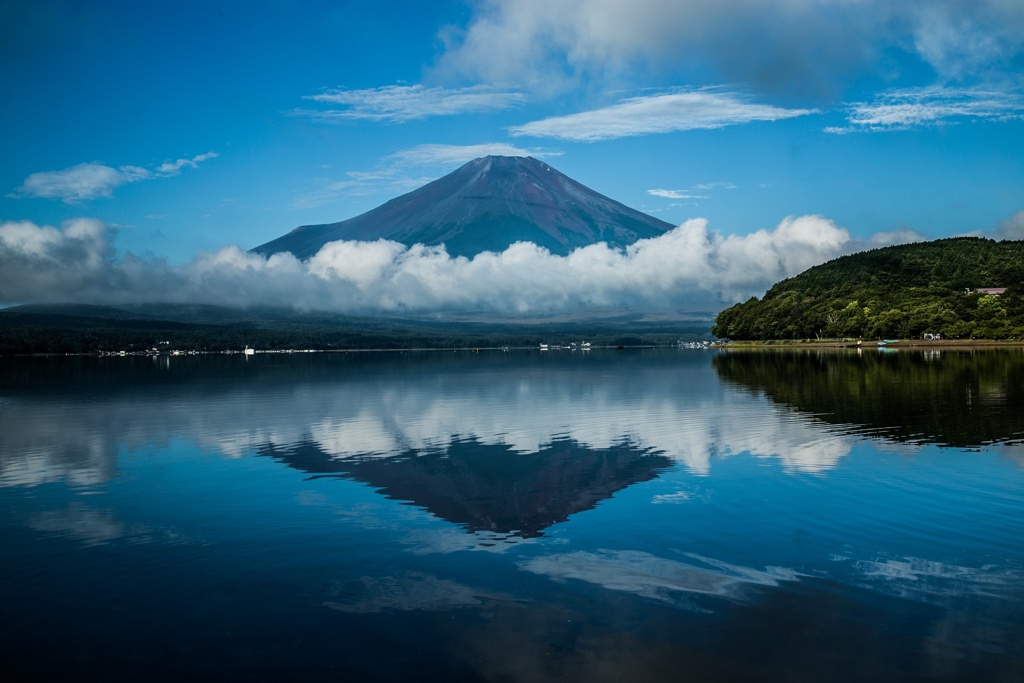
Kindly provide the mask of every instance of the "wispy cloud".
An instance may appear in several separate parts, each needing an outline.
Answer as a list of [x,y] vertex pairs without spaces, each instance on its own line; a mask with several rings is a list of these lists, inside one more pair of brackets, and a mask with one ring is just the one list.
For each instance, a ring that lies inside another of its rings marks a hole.
[[166,177],[178,175],[184,167],[197,168],[199,163],[215,158],[219,156],[214,152],[207,153],[198,155],[190,159],[181,159],[171,162],[165,162],[152,172],[152,177]]
[[526,97],[521,93],[498,89],[487,86],[476,86],[452,89],[419,85],[394,85],[370,89],[354,90],[338,89],[303,97],[308,100],[327,105],[340,105],[341,108],[313,110],[296,110],[296,114],[323,121],[351,120],[356,119],[393,122],[403,122],[430,117],[497,111],[515,107],[525,103]]
[[349,171],[343,180],[320,179],[318,189],[301,196],[292,202],[292,208],[313,208],[330,203],[340,196],[365,195],[384,192],[405,193],[437,178],[433,176],[423,177],[422,168],[433,167],[451,170],[476,158],[490,155],[513,156],[532,156],[538,159],[562,155],[562,151],[540,148],[524,148],[504,143],[483,143],[474,145],[423,144],[383,157],[380,168],[372,171]]
[[297,197],[289,205],[296,209],[307,209],[320,207],[331,203],[343,196],[356,197],[383,194],[391,194],[396,196],[415,189],[437,178],[402,174],[393,168],[388,170],[370,172],[352,171],[346,172],[343,179],[318,178],[313,181],[316,188]]
[[891,231],[885,231],[876,233],[866,240],[852,243],[853,251],[859,251],[887,246],[916,243],[928,241],[927,237],[909,228],[904,228]]
[[761,121],[774,121],[818,113],[813,109],[789,109],[751,102],[743,95],[714,88],[679,91],[630,98],[612,106],[565,116],[552,117],[509,128],[510,133],[515,136],[551,137],[571,141],[589,142],[650,134],[667,133],[698,129],[712,129]]
[[459,145],[425,144],[397,152],[385,158],[385,161],[398,166],[422,165],[443,165],[448,166],[466,163],[480,157],[493,155],[544,158],[561,156],[563,151],[541,148],[524,148],[505,143],[484,143],[473,145]]
[[697,195],[685,190],[650,189],[646,191],[650,195],[663,198],[680,200],[695,199],[708,199],[708,195]]
[[32,173],[11,196],[56,199],[72,204],[102,197],[112,197],[114,189],[122,185],[150,179],[177,176],[184,167],[196,168],[200,163],[216,157],[217,153],[209,152],[191,158],[165,162],[153,169],[127,165],[116,168],[97,163],[84,163],[61,170]]
[[647,193],[652,196],[668,199],[679,200],[702,200],[710,198],[710,193],[719,190],[727,190],[736,189],[737,186],[728,182],[711,182],[694,185],[691,189],[672,190],[668,189],[648,189]]
[[895,90],[884,93],[875,101],[855,103],[848,107],[847,126],[826,128],[826,132],[841,134],[849,132],[903,130],[916,127],[941,125],[966,121],[989,120],[1001,121],[1024,118],[1024,98],[1019,91],[980,87],[960,88],[933,86],[932,87]]

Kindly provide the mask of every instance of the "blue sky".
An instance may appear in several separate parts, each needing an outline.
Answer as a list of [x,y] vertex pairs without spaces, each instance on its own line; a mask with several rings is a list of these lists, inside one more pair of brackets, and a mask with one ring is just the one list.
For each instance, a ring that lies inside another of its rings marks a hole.
[[[131,273],[148,269],[183,281],[229,260],[235,269],[263,268],[241,260],[240,253],[302,224],[333,222],[355,216],[485,154],[531,154],[601,193],[689,230],[687,239],[708,248],[689,283],[740,270],[767,249],[775,258],[755,276],[706,292],[718,305],[762,290],[779,277],[843,253],[881,244],[968,234],[1023,239],[1024,227],[1024,5],[1017,0],[910,0],[724,0],[714,3],[673,0],[518,0],[282,2],[97,1],[13,0],[0,5],[1,148],[0,187],[0,303],[104,296],[103,287],[149,295]],[[408,311],[461,306],[441,294],[438,299],[400,302]],[[87,274],[56,287],[49,269],[56,263]],[[377,288],[390,262],[373,276],[344,276],[359,289]],[[337,299],[334,308],[373,308],[380,302],[363,290],[361,300]],[[520,312],[561,305],[524,300],[506,307]],[[572,263],[557,259],[537,268],[574,273]],[[618,290],[593,306],[620,305],[628,298]],[[413,258],[403,250],[354,257]],[[344,263],[305,272],[342,272]],[[220,272],[237,290],[251,287]]]

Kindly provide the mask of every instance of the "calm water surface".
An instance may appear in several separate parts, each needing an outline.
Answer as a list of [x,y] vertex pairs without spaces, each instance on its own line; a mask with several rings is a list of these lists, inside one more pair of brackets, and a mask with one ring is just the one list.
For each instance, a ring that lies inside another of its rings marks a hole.
[[1024,681],[1024,352],[943,353],[727,353],[660,349],[656,351],[272,355],[247,357],[0,360],[0,613],[4,626],[0,655],[6,680],[285,680],[418,681]]

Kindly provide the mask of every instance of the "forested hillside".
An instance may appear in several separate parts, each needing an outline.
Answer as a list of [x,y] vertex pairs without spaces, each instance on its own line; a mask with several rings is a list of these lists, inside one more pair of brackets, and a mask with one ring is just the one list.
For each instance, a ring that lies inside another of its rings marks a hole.
[[[838,258],[775,284],[761,299],[754,298],[719,312],[711,332],[717,337],[741,340],[840,338],[918,338],[926,334],[937,334],[948,339],[984,338],[991,339],[1024,338],[1024,241],[996,241],[979,238],[956,238],[923,243],[888,247]],[[1007,288],[1003,294],[990,295],[975,290],[987,288]]]

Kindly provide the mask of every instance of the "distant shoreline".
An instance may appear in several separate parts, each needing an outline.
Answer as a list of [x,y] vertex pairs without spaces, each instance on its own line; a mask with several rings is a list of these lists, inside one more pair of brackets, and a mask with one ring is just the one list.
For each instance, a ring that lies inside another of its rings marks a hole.
[[[718,342],[702,348],[708,350],[747,351],[770,350],[873,350],[896,349],[971,350],[1007,348],[1024,348],[1024,340],[911,340],[863,341],[858,345],[857,341],[839,340],[783,340]],[[524,351],[586,353],[593,350],[685,349],[676,345],[639,344],[622,346],[612,345],[593,346],[588,350],[557,347],[542,350],[533,345],[515,346],[373,348],[324,349],[256,349],[254,355],[354,354],[377,353],[467,353]],[[12,358],[79,357],[114,358],[122,357],[179,358],[201,356],[246,356],[241,350],[222,350],[218,351],[192,351],[181,353],[164,353],[130,352],[125,354],[97,352],[51,352],[0,354],[0,357]]]
[[756,341],[730,341],[719,344],[714,348],[735,349],[788,348],[876,349],[885,348],[907,348],[954,349],[958,348],[971,349],[1010,347],[1024,347],[1024,340],[993,340],[985,339],[951,340],[898,339],[900,340],[887,340],[883,343],[878,341],[832,340],[778,340]]
[[172,358],[176,359],[201,356],[240,356],[244,357],[278,355],[339,354],[398,353],[466,353],[532,351],[555,354],[567,352],[584,354],[600,350],[674,349],[679,347],[672,345],[638,344],[640,345],[610,345],[592,346],[586,349],[574,349],[567,347],[552,347],[548,349],[540,349],[537,345],[521,346],[432,347],[384,348],[310,349],[254,349],[252,354],[246,354],[241,350],[194,350],[182,352],[167,352],[153,353],[142,351],[123,352],[35,352],[0,354],[0,358],[94,357],[99,358]]

